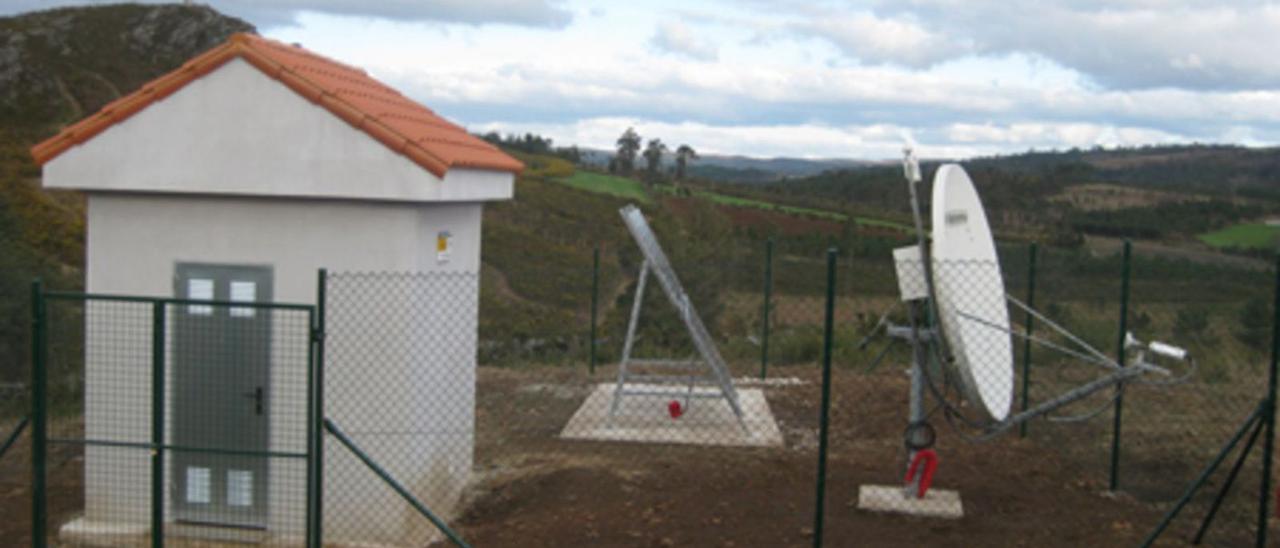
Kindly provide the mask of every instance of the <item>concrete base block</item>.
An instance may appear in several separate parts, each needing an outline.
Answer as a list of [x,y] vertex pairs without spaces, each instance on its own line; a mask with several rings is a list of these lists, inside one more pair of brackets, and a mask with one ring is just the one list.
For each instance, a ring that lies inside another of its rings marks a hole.
[[[678,395],[650,396],[632,395],[623,399],[616,415],[610,418],[615,383],[600,383],[567,423],[560,436],[569,439],[724,446],[783,446],[782,437],[761,388],[737,389],[743,419],[740,421],[723,398],[692,398],[680,418],[673,418],[667,408],[673,399],[685,405],[685,399]],[[632,390],[673,390],[669,387],[632,384],[627,387]],[[700,393],[719,393],[718,389],[701,387],[694,390]],[[677,394],[683,389],[674,389]]]
[[140,524],[91,521],[82,517],[73,520],[65,524],[59,529],[58,538],[60,543],[73,546],[104,547],[110,547],[138,545],[149,538],[150,525]]
[[878,485],[862,485],[859,490],[858,509],[868,511],[905,514],[916,516],[949,519],[958,519],[963,517],[963,508],[960,495],[957,491],[940,489],[930,489],[924,498],[907,497],[901,485],[888,486]]

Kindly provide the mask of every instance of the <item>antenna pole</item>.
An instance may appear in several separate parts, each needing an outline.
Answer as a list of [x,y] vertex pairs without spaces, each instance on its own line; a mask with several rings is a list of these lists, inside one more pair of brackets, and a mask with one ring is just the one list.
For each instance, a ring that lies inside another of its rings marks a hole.
[[[926,356],[920,331],[920,316],[917,303],[908,303],[907,309],[911,330],[912,363],[910,373],[909,414],[908,436],[912,435],[913,429],[925,420],[924,405],[925,378],[922,369],[925,365]],[[910,498],[920,498],[918,489],[921,474],[912,474],[904,486],[904,496]],[[904,472],[908,472],[917,452],[912,439],[906,439],[907,458],[904,464]]]
[[[920,166],[913,147],[909,143],[904,149],[904,176],[907,181],[913,218],[923,273],[928,296],[928,317],[935,318],[939,317],[937,309],[932,260],[927,236],[924,230],[917,188],[922,179]],[[935,339],[944,361],[949,363],[953,360],[948,345],[941,331],[941,322],[934,327],[937,331]]]

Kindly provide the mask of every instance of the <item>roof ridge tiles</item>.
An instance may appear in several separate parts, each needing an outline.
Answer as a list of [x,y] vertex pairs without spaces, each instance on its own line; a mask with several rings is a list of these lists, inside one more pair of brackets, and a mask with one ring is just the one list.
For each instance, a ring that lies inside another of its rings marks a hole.
[[[33,147],[30,152],[37,163],[43,164],[168,96],[195,80],[216,70],[232,59],[241,58],[267,76],[276,80],[439,177],[443,177],[450,166],[464,166],[517,173],[523,169],[522,163],[469,133],[464,128],[441,117],[433,111],[370,76],[364,71],[302,48],[254,35],[237,33],[226,42],[189,60],[177,69],[151,81],[135,92],[110,102],[100,110]],[[370,109],[368,102],[387,107]],[[450,149],[444,150],[434,144],[448,145]],[[387,122],[399,122],[394,127]]]

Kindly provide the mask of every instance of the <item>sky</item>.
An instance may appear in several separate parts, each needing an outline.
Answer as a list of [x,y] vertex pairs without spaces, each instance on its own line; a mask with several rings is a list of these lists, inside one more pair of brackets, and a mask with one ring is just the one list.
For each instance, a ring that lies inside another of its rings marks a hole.
[[[627,126],[673,147],[687,143],[702,153],[774,157],[885,159],[899,156],[904,137],[914,140],[923,156],[956,158],[1036,150],[1199,142],[1271,147],[1280,141],[1280,3],[1248,0],[1209,2],[1197,0],[1084,0],[1072,2],[1001,0],[784,0],[601,2],[570,0],[209,0],[214,9],[250,21],[264,34],[357,66],[473,132],[534,133],[553,138],[556,145],[610,148]],[[0,0],[0,13],[92,2]]]

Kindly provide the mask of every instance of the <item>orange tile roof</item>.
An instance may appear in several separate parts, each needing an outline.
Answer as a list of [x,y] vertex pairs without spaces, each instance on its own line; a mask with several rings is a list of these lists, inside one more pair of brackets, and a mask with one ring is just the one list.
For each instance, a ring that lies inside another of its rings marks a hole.
[[467,133],[465,129],[448,121],[369,76],[363,71],[297,47],[253,35],[240,33],[234,35],[226,42],[190,60],[178,69],[147,83],[138,91],[109,103],[96,113],[66,128],[58,134],[32,147],[31,154],[41,166],[68,149],[84,142],[235,58],[241,58],[304,97],[326,109],[439,177],[452,167],[487,169],[518,173],[524,168],[520,162],[488,143]]

